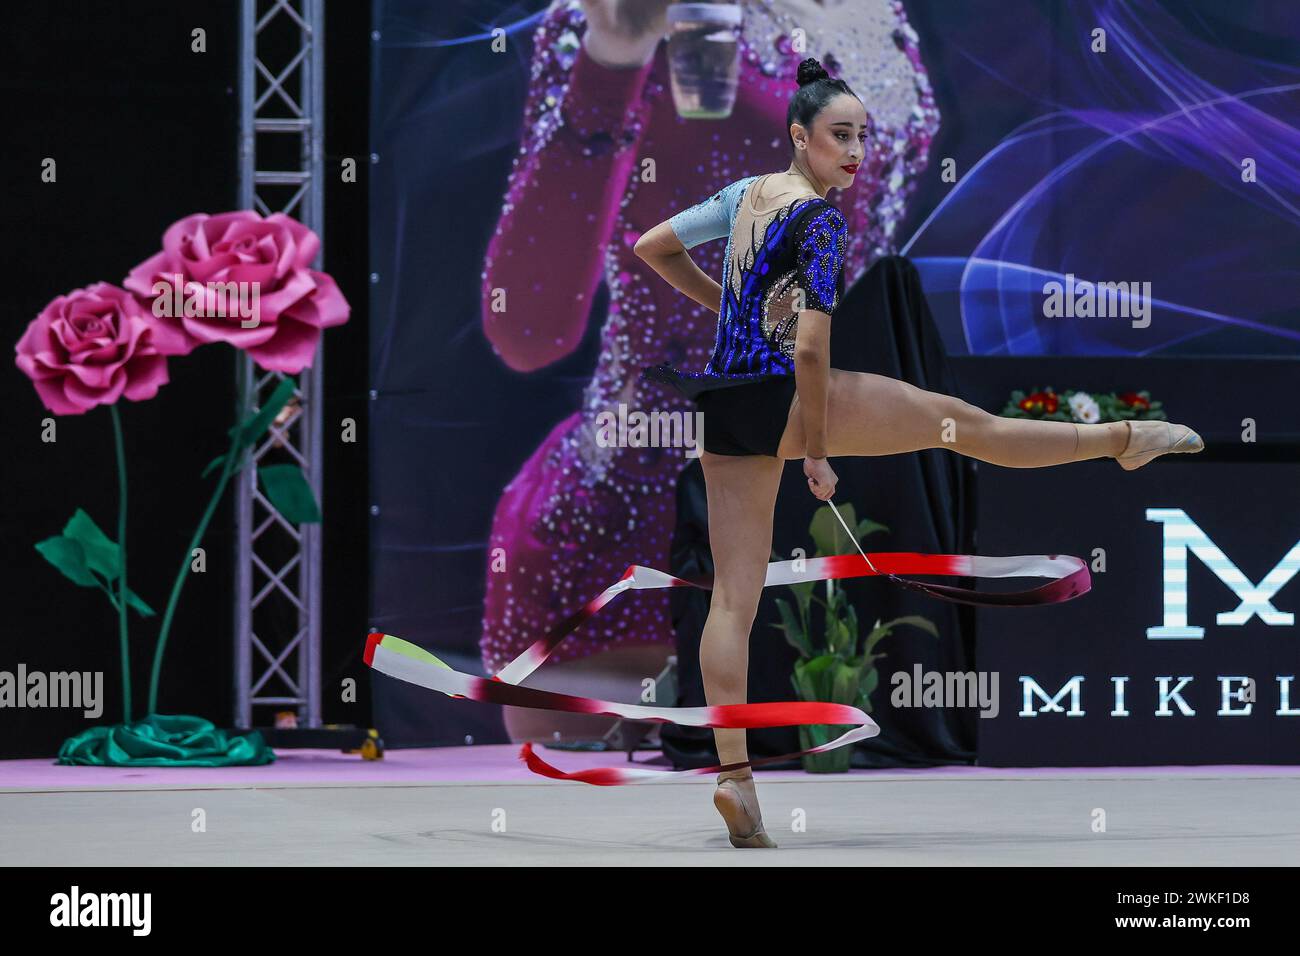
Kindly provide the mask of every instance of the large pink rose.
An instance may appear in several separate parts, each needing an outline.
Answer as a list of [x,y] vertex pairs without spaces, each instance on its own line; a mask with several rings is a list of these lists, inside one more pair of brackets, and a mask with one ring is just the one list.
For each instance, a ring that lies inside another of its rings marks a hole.
[[156,325],[137,299],[123,289],[101,282],[53,299],[29,325],[16,346],[16,365],[31,378],[44,405],[55,414],[81,414],[98,405],[115,403],[122,395],[133,401],[151,399],[168,379],[165,356],[179,353],[185,344],[171,329]]
[[[201,315],[157,318],[159,322],[169,323],[199,343],[224,341],[247,352],[263,368],[294,375],[312,363],[322,330],[346,322],[351,308],[330,276],[309,268],[320,247],[318,235],[292,218],[279,212],[264,218],[254,211],[244,210],[212,215],[197,213],[173,223],[164,234],[162,251],[133,268],[123,285],[144,299],[147,308],[155,312],[155,283],[162,281],[171,287],[180,274],[187,299],[197,291],[205,297]],[[249,283],[258,282],[258,324],[251,328],[240,327],[248,320],[236,314],[218,315],[217,298],[207,283]]]

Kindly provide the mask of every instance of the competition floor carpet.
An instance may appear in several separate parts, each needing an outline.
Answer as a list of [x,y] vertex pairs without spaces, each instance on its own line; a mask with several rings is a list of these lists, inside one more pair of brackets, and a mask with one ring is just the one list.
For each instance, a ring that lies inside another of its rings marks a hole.
[[[764,823],[780,848],[768,852],[732,849],[711,800],[711,777],[652,785],[601,787],[540,779],[518,762],[516,745],[388,751],[380,762],[324,750],[280,751],[277,763],[264,767],[213,769],[129,769],[57,766],[46,760],[0,761],[0,865],[605,865],[1048,865],[1293,865],[1300,857],[1300,767],[1259,766],[1033,769],[955,768],[812,775],[793,770],[757,773]],[[618,764],[624,755],[538,748],[565,769]],[[1105,832],[1093,832],[1099,809],[1105,813]],[[645,750],[637,761],[658,756]]]

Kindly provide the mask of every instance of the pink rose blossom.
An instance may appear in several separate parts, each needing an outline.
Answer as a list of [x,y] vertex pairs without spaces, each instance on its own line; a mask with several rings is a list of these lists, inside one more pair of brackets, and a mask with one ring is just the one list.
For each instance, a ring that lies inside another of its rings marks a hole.
[[[185,298],[200,292],[205,304],[201,316],[158,317],[156,321],[170,324],[196,343],[226,342],[245,351],[263,368],[293,375],[312,364],[322,329],[347,322],[351,308],[330,276],[309,268],[321,245],[315,232],[280,212],[264,218],[250,210],[214,214],[196,213],[175,222],[164,233],[163,250],[133,268],[123,285],[144,299],[146,308],[154,310],[155,282],[165,282],[169,290],[164,294],[170,301],[175,276],[180,274]],[[241,327],[247,319],[237,314],[217,315],[217,300],[206,284],[212,282],[248,284],[258,282],[258,323],[252,328]]]
[[160,386],[168,382],[165,356],[180,354],[185,343],[173,330],[157,325],[131,293],[110,284],[101,282],[53,299],[28,326],[15,348],[17,366],[32,379],[36,390],[46,408],[58,415],[83,414],[97,405],[112,405],[123,395],[134,402],[154,398]]

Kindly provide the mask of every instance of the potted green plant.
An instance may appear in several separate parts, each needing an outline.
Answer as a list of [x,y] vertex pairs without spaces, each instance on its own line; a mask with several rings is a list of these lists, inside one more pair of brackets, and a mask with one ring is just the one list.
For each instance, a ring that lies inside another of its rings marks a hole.
[[[799,653],[792,676],[793,687],[800,700],[848,704],[871,714],[871,698],[880,678],[875,662],[886,655],[875,648],[899,626],[911,625],[938,637],[934,623],[926,617],[911,615],[899,617],[882,624],[878,618],[859,651],[859,624],[857,612],[839,579],[825,580],[825,599],[816,596],[816,580],[787,585],[794,592],[794,604],[781,598],[776,599],[782,623],[773,624]],[[817,510],[808,528],[817,551],[811,557],[824,557],[852,552],[852,545],[827,503]],[[842,747],[828,752],[804,755],[802,761],[806,773],[840,773],[848,771],[853,747]],[[843,725],[807,725],[799,727],[800,749],[808,749],[829,742],[851,728]],[[867,518],[858,523],[851,502],[838,506],[847,527],[854,528],[859,543],[870,534],[890,529]],[[814,604],[822,609],[822,640],[814,642]]]

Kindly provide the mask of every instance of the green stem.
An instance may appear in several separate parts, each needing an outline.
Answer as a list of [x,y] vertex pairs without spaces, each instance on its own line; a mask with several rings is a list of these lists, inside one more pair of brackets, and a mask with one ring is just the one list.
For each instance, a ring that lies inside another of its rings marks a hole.
[[231,475],[231,462],[234,458],[236,449],[233,444],[222,467],[221,477],[183,557],[179,571],[172,588],[166,608],[152,664],[149,691],[149,714],[156,713],[158,688],[163,657],[173,617],[183,585],[188,577],[190,564],[194,550],[199,546]]
[[107,597],[115,611],[119,608],[119,602],[110,589],[103,582],[99,580],[99,577],[92,572],[92,574],[95,578],[95,583]]
[[[224,460],[220,478],[184,555],[167,603],[152,664],[149,691],[149,714],[156,714],[158,689],[163,658],[172,620],[182,588],[188,576],[194,550],[198,548],[232,474],[241,471],[244,449],[241,445],[239,432],[237,430]],[[238,375],[237,392],[237,423],[243,421],[244,412],[242,374]],[[232,467],[237,457],[240,461],[240,468]],[[242,360],[242,352],[237,358],[237,362]]]
[[127,481],[123,438],[119,414],[116,403],[109,406],[113,426],[119,489],[118,540],[120,551],[119,597],[118,604],[120,651],[123,680],[123,705],[124,723],[130,724],[132,710],[131,677],[127,613],[127,556],[126,533],[127,511]]

